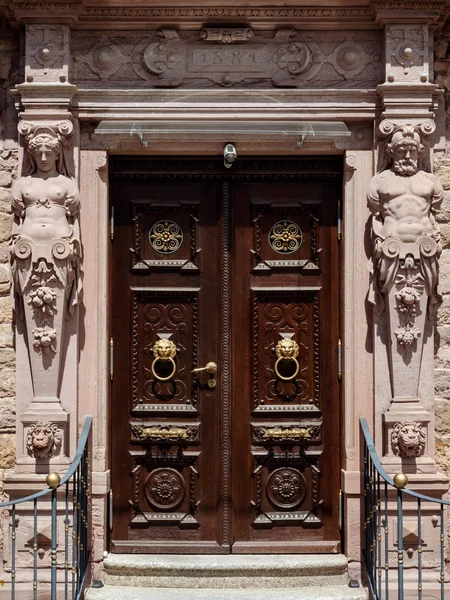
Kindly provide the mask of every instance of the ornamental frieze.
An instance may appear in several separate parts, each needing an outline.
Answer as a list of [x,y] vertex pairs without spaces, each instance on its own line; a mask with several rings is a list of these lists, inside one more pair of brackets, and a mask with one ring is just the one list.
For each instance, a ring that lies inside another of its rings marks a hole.
[[254,31],[250,28],[206,27],[195,32],[163,29],[139,35],[125,32],[119,35],[105,33],[101,38],[92,36],[91,32],[73,32],[70,81],[82,88],[96,82],[109,87],[126,84],[143,87],[225,87],[240,86],[263,87],[354,87],[367,88],[374,87],[383,80],[382,42],[379,32],[349,33],[322,32],[319,36],[289,29],[265,32]]

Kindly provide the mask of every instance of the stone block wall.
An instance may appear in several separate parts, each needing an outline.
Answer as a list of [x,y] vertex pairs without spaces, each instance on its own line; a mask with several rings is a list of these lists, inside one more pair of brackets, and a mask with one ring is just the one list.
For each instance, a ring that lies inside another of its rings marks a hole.
[[[18,152],[16,133],[16,119],[13,100],[10,91],[11,87],[17,83],[20,75],[20,51],[18,34],[12,31],[5,19],[0,17],[0,501],[3,497],[3,480],[5,470],[14,466],[15,454],[15,357],[13,333],[13,317],[10,298],[9,265],[9,243],[11,232],[10,196],[12,183],[17,176]],[[3,515],[0,514],[0,558],[2,554],[3,540],[1,539],[3,528],[1,523]]]

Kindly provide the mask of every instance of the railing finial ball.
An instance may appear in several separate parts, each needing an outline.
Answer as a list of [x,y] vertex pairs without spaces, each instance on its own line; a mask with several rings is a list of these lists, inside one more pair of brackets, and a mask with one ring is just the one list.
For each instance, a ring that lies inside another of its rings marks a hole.
[[55,489],[59,486],[60,482],[60,476],[58,473],[52,472],[47,475],[46,480],[48,487]]
[[408,478],[406,474],[402,473],[397,473],[393,478],[394,483],[395,485],[398,489],[402,489],[406,487],[408,483]]

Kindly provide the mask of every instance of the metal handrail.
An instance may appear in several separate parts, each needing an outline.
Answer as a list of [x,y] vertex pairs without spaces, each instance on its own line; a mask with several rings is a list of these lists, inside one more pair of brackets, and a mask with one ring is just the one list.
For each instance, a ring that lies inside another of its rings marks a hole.
[[[366,442],[367,448],[370,454],[373,463],[380,476],[390,485],[394,487],[397,487],[392,477],[387,474],[380,462],[366,418],[362,417],[360,419],[360,423]],[[402,488],[403,493],[407,495],[424,501],[433,502],[450,506],[450,501],[448,501],[425,495],[406,488]]]
[[[394,597],[400,600],[405,600],[405,590],[404,573],[406,566],[417,582],[417,600],[424,600],[427,596],[423,595],[429,584],[424,584],[424,571],[435,573],[440,591],[440,600],[450,599],[449,590],[445,583],[446,574],[445,569],[446,555],[445,533],[447,526],[445,509],[450,505],[450,501],[437,498],[406,489],[408,479],[402,472],[391,478],[380,463],[366,418],[359,418],[363,436],[364,460],[364,493],[363,497],[364,519],[364,541],[362,551],[369,585],[373,600],[387,600]],[[404,565],[404,526],[403,517],[405,500],[408,500],[408,520],[414,513],[417,518],[417,558],[414,560],[414,549],[408,553],[409,564]],[[434,545],[433,555],[429,555],[424,568],[422,532],[423,528],[423,519],[430,518],[430,509],[423,506],[425,502],[438,506],[438,510],[432,509],[433,516],[438,511],[440,517],[434,525],[436,532],[436,544],[427,543],[431,549]],[[409,577],[408,599],[411,597],[411,577]],[[396,530],[396,541],[392,536],[392,529]],[[396,495],[396,504],[392,501]]]
[[[64,485],[73,475],[80,464],[92,425],[93,417],[88,414],[85,418],[77,449],[73,460],[69,469],[63,477],[62,477],[60,482],[56,489]],[[54,488],[49,487],[41,491],[17,500],[4,502],[0,503],[0,509],[27,502],[33,501],[52,492]]]
[[[32,599],[38,600],[38,588],[49,575],[42,577],[43,571],[50,574],[50,600],[57,600],[57,597],[66,600],[80,600],[89,579],[88,567],[91,547],[90,514],[90,459],[91,433],[93,416],[86,416],[75,455],[69,469],[61,478],[55,473],[52,482],[47,478],[48,488],[18,499],[0,503],[0,510],[9,510],[9,522],[10,534],[7,538],[11,545],[8,557],[9,566],[5,569],[5,573],[10,573],[9,582],[11,600],[16,600],[17,586],[21,578],[25,582],[29,581],[26,571],[32,570]],[[17,572],[16,565],[16,556],[18,549],[17,526],[17,512],[24,503],[33,503],[33,533],[31,547],[33,551],[32,565],[21,567]],[[46,495],[51,497],[45,501],[51,507],[51,538],[50,565],[45,566],[38,565],[38,523],[39,517],[38,500],[42,500]],[[62,529],[62,540],[58,536],[58,528]],[[63,574],[58,581],[58,571]],[[57,492],[63,487],[61,495]],[[58,565],[58,555],[61,559]]]

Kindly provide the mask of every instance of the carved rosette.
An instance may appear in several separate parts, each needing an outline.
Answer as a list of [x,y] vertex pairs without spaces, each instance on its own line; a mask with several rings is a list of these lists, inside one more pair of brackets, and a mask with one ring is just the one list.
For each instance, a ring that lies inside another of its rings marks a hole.
[[34,124],[27,122],[19,123],[19,132],[24,136],[25,152],[22,167],[22,176],[15,184],[12,191],[12,206],[14,217],[11,246],[11,272],[14,296],[14,305],[18,317],[25,320],[34,392],[34,397],[42,401],[58,401],[64,325],[72,313],[79,300],[81,289],[80,262],[81,258],[81,247],[78,220],[79,202],[78,189],[74,180],[72,150],[67,141],[74,127],[71,122],[65,121],[58,124]]
[[413,421],[397,422],[391,432],[391,446],[394,455],[403,458],[413,458],[421,456],[424,452],[426,439],[425,431],[421,423]]
[[277,508],[283,510],[288,510],[296,508],[302,503],[306,496],[307,488],[305,479],[301,472],[293,468],[288,467],[277,469],[271,473],[267,481],[266,490],[269,501]]
[[47,459],[55,456],[61,447],[62,439],[62,431],[56,423],[44,422],[37,422],[29,427],[27,432],[26,445],[28,453],[33,457],[39,459]]
[[150,473],[145,484],[145,494],[149,505],[158,510],[172,510],[180,506],[184,498],[186,490],[186,486],[183,478],[177,470],[170,468],[157,468]]

